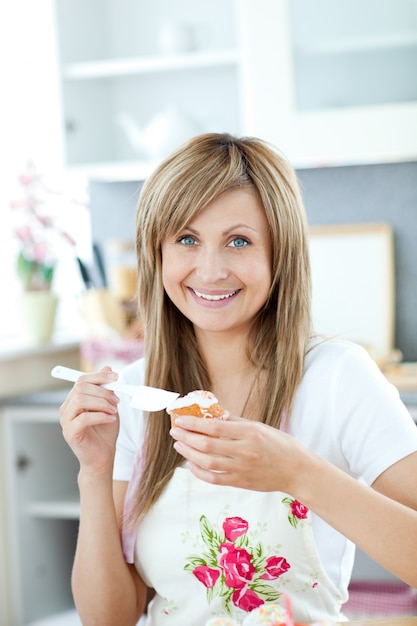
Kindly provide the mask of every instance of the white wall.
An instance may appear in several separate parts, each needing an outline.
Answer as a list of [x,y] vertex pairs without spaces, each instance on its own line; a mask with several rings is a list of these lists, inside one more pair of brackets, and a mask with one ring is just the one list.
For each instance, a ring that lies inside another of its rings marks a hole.
[[10,226],[10,201],[23,196],[17,184],[17,178],[28,161],[33,161],[38,171],[53,180],[62,178],[63,168],[62,134],[60,124],[60,108],[53,8],[53,0],[12,0],[0,4],[0,78],[1,82],[0,111],[0,285],[1,293],[0,320],[0,338],[14,334],[18,330],[15,306],[11,304],[20,287],[16,279],[14,268],[16,253],[16,244]]

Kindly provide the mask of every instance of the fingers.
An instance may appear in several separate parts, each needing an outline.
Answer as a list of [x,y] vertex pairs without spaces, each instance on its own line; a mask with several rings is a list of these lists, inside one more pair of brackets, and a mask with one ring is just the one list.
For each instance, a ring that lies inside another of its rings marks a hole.
[[112,370],[109,366],[104,366],[100,371],[82,374],[78,379],[77,383],[80,382],[89,382],[94,384],[101,385],[111,382],[113,382],[118,379],[118,374]]
[[174,447],[187,461],[187,466],[197,478],[211,483],[263,491],[286,490],[285,487],[291,477],[292,472],[291,468],[296,458],[294,447],[290,444],[293,439],[274,428],[261,423],[240,418],[225,421],[217,420],[205,420],[182,415],[180,424],[171,430],[171,435],[175,440]]
[[114,407],[118,405],[118,399],[115,393],[101,386],[102,385],[116,380],[119,376],[107,366],[98,372],[90,373],[81,375],[68,395],[61,408],[61,412],[65,413],[70,407],[74,412],[78,407],[78,411],[86,409],[114,413]]
[[115,445],[119,427],[118,414],[118,398],[114,392],[101,386],[116,379],[117,375],[108,366],[97,372],[84,374],[77,380],[60,409],[61,424],[64,438],[75,454],[84,470],[94,471],[112,468]]
[[114,392],[90,383],[77,382],[75,385],[71,394],[67,399],[67,407],[70,411],[73,417],[77,417],[82,411],[94,411],[112,414],[116,413],[119,400]]
[[78,440],[88,427],[92,427],[116,421],[117,417],[118,397],[114,392],[100,386],[116,379],[118,375],[106,366],[98,372],[83,374],[74,385],[60,409],[61,424],[64,436],[67,442]]
[[186,423],[189,429],[178,427],[171,429],[171,436],[175,439],[174,448],[187,459],[200,466],[212,471],[227,471],[239,464],[254,462],[263,446],[258,446],[256,439],[259,438],[252,422],[241,419],[227,423],[217,420],[207,420],[185,416],[181,416],[180,424]]
[[[234,438],[236,435],[236,424],[247,423],[248,420],[234,416],[229,416],[224,419],[206,419],[185,415],[181,415],[175,418],[176,427],[178,427],[182,430],[196,432],[214,437]],[[174,427],[171,432],[175,430]]]

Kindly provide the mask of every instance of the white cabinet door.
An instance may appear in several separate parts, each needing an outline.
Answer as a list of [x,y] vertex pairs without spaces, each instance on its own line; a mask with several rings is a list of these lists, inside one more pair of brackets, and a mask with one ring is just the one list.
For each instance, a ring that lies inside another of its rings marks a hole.
[[313,3],[308,0],[241,0],[240,26],[244,59],[244,116],[245,132],[267,138],[286,154],[295,165],[326,165],[415,159],[417,155],[417,6],[415,0],[318,0]]
[[213,130],[239,133],[242,129],[240,87],[240,57],[235,25],[237,0],[212,0],[209,4],[203,0],[125,0],[122,4],[117,0],[102,1],[55,0],[59,65],[62,100],[62,124],[64,129],[66,164],[73,168],[82,168],[95,175],[110,171],[109,177],[117,178],[117,168],[132,172],[131,178],[143,178],[161,158],[191,136]]
[[0,414],[2,472],[4,493],[4,514],[5,530],[4,537],[5,569],[7,573],[7,622],[3,623],[3,612],[0,618],[0,626],[19,626],[73,608],[70,578],[78,528],[79,506],[77,482],[78,462],[63,438],[59,420],[58,407],[46,406],[4,407]]

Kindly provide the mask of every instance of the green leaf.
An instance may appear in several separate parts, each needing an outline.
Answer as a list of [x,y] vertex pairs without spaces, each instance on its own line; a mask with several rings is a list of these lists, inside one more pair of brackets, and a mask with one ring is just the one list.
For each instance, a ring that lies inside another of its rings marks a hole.
[[258,559],[263,557],[263,547],[261,543],[259,543],[255,546],[254,551],[254,557],[256,557]]
[[237,547],[242,547],[247,548],[249,545],[249,539],[246,533],[242,535],[234,542]]
[[270,602],[278,599],[278,598],[283,594],[270,585],[262,583],[253,583],[248,586],[265,600]]
[[47,265],[28,258],[21,252],[20,252],[17,259],[16,267],[18,276],[22,282],[25,290],[50,290],[55,269],[53,265]]
[[222,597],[222,605],[224,612],[230,616],[232,614],[230,606],[231,602],[231,598],[234,591],[234,589],[230,589],[229,592]]
[[222,580],[221,589],[219,593],[219,595],[223,598],[230,600],[231,597],[234,591],[234,588],[231,588],[225,585],[222,578]]
[[215,550],[210,548],[208,554],[206,555],[207,557],[207,564],[212,566],[213,567],[218,567],[218,562],[219,550]]
[[254,581],[249,585],[252,590],[255,591],[260,594],[272,593],[276,593],[276,592],[275,588],[268,584],[258,579],[257,581]]
[[212,528],[210,524],[210,523],[205,515],[201,515],[199,522],[200,532],[201,536],[209,534],[210,535],[213,533]]
[[200,528],[201,536],[205,544],[210,548],[212,547],[215,536],[215,532],[212,527],[208,521],[206,516],[202,515],[200,519]]
[[188,572],[191,573],[192,573],[195,568],[194,567],[191,563],[186,563],[188,564],[185,564],[183,569]]
[[223,584],[221,580],[221,577],[219,577],[216,582],[214,586],[210,589],[207,589],[207,597],[208,603],[211,603],[215,597],[220,596],[221,596],[223,588]]
[[191,555],[187,557],[187,559],[189,563],[193,568],[193,569],[198,566],[204,565],[208,565],[207,564],[206,560],[201,557],[197,555]]
[[260,572],[263,573],[265,568],[266,560],[263,556],[262,558],[252,558],[252,561],[253,565],[258,573]]
[[288,519],[291,525],[295,528],[297,528],[298,520],[299,519],[292,515],[288,515]]
[[206,596],[208,604],[210,604],[217,595],[217,594],[215,591],[215,587],[211,588],[208,588],[206,591]]

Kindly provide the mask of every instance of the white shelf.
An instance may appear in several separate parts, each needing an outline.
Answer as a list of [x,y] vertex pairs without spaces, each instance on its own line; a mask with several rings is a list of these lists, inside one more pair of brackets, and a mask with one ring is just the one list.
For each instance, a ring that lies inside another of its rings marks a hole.
[[[65,167],[90,179],[107,182],[144,181],[157,164],[141,160],[149,151],[137,151],[124,130],[116,122],[118,112],[127,112],[143,130],[168,105],[175,107],[183,116],[195,121],[195,133],[190,123],[190,133],[183,132],[184,141],[199,132],[219,129],[243,135],[243,109],[242,82],[243,51],[240,45],[237,18],[240,11],[240,0],[212,0],[209,12],[204,1],[179,0],[175,4],[167,0],[144,1],[130,0],[122,13],[117,0],[108,0],[104,9],[101,4],[68,0],[55,0],[57,19],[58,72],[60,88],[61,121]],[[177,25],[190,33],[189,43],[176,40]],[[175,40],[170,44],[164,36],[165,24]]]
[[320,42],[312,42],[308,44],[300,45],[295,46],[296,51],[304,55],[317,55],[339,53],[370,52],[373,51],[396,50],[413,47],[417,47],[417,35],[413,32],[405,35],[396,35],[380,37],[368,37],[360,39],[350,40],[331,40]]
[[26,514],[32,517],[51,519],[60,519],[77,520],[80,516],[80,504],[77,498],[59,501],[36,501],[28,503],[25,509]]
[[[129,162],[114,162],[90,164],[83,166],[76,166],[72,167],[88,179],[95,182],[113,183],[124,182],[144,182],[159,163],[154,162],[140,161],[133,161]],[[349,165],[366,165],[378,163],[413,162],[417,157],[416,152],[392,154],[385,154],[380,152],[368,153],[351,153],[338,156],[331,154],[322,154],[318,153],[312,158],[304,158],[297,155],[291,161],[293,166],[297,169],[308,169],[322,167],[337,167]]]
[[239,55],[237,51],[220,51],[198,52],[169,56],[164,56],[110,59],[70,64],[65,67],[63,71],[64,78],[74,80],[121,77],[122,76],[174,71],[200,69],[204,68],[230,66],[237,64],[239,60]]
[[82,175],[88,179],[99,182],[129,182],[144,181],[152,172],[159,163],[145,160],[140,161],[91,163],[91,164],[72,166],[70,170]]

